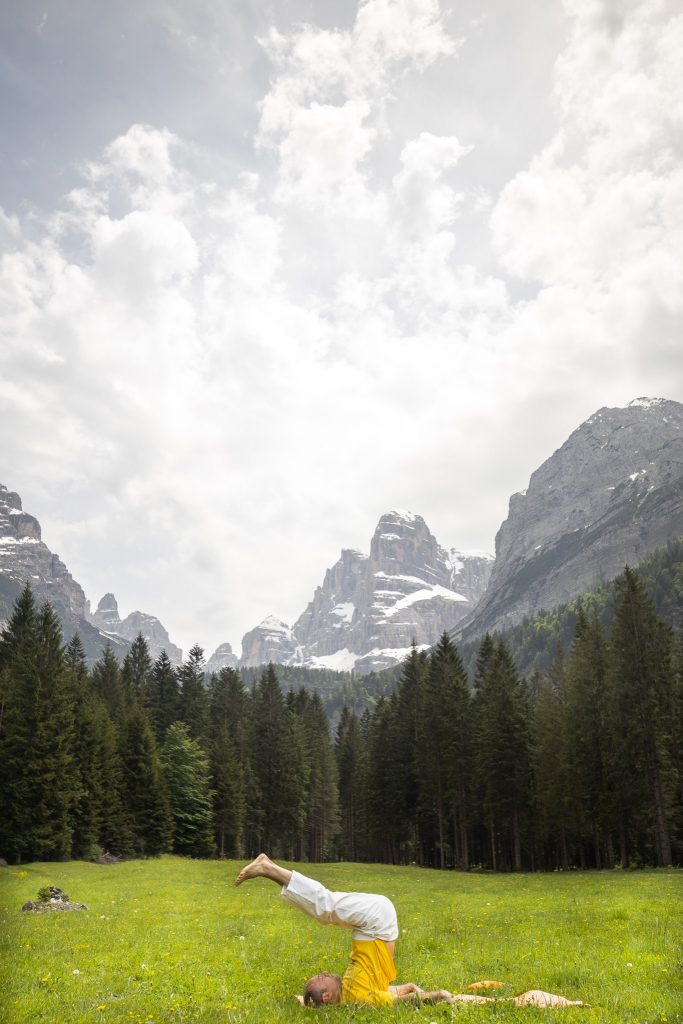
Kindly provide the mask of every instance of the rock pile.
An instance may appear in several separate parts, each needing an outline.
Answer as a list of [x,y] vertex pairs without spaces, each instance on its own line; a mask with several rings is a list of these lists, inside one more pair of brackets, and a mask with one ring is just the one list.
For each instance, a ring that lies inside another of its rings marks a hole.
[[86,905],[72,902],[67,894],[60,889],[54,886],[46,886],[39,890],[38,897],[38,901],[29,901],[22,906],[22,912],[28,912],[43,913],[57,911],[84,910],[88,909]]

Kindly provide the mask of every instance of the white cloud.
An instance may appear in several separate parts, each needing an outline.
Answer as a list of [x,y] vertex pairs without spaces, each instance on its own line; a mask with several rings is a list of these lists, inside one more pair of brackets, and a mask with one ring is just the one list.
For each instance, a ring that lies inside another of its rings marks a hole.
[[[159,616],[180,644],[233,642],[271,611],[291,622],[343,545],[366,546],[377,517],[389,507],[413,507],[445,544],[489,549],[511,492],[524,486],[532,469],[594,408],[651,391],[683,397],[673,340],[680,337],[683,212],[677,48],[682,21],[666,3],[631,3],[617,24],[607,5],[576,1],[569,7],[571,34],[556,69],[558,131],[488,206],[488,188],[466,176],[475,152],[464,128],[403,130],[401,117],[390,117],[401,83],[461,57],[437,0],[366,0],[347,30],[300,26],[271,31],[264,43],[274,74],[261,104],[253,168],[224,177],[204,173],[200,151],[165,128],[136,124],[106,146],[59,208],[43,218],[0,218],[7,244],[0,280],[0,396],[10,485],[43,520],[44,534],[94,599],[113,588],[124,612],[138,606]],[[473,223],[487,245],[481,264],[465,244]],[[644,339],[653,357],[643,371]]]

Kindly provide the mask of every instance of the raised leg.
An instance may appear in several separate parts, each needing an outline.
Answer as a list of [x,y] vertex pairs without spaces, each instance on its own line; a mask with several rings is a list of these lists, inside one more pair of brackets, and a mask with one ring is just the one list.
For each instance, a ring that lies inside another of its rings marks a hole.
[[287,885],[291,878],[292,874],[291,870],[283,868],[279,865],[271,860],[265,853],[261,853],[250,863],[241,870],[235,880],[235,885],[238,886],[247,880],[259,877],[263,877],[268,878],[280,885]]

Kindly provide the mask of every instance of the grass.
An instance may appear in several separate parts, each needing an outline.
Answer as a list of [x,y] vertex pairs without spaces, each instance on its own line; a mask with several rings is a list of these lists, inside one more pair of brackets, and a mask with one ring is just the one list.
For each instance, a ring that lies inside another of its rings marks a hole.
[[[77,862],[0,869],[0,1023],[5,1024],[80,1024],[86,1022],[175,1024],[185,1021],[261,1024],[272,1021],[299,1022],[306,1013],[292,999],[307,977],[320,970],[343,971],[350,940],[347,932],[317,924],[279,901],[275,885],[258,879],[236,889],[232,885],[237,863],[166,858],[127,862],[107,867]],[[564,1018],[587,1024],[663,1024],[683,1021],[682,872],[670,871],[513,875],[465,874],[371,865],[334,864],[303,868],[332,888],[383,892],[396,902],[402,932],[397,948],[398,980],[463,992],[470,982],[491,978],[506,982],[505,995],[537,987],[589,1002],[591,1007],[556,1010],[519,1009],[504,1003],[484,1007],[404,1006],[391,1010],[341,1006],[321,1011],[323,1019],[375,1021],[399,1018],[419,1024],[446,1024],[453,1019],[504,1022]],[[86,911],[39,915],[22,913],[20,907],[46,884],[54,884],[90,908]]]

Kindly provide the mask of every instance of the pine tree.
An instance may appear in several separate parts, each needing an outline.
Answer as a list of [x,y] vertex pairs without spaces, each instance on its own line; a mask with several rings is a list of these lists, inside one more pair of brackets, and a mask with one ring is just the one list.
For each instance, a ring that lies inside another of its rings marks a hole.
[[180,692],[180,699],[179,703],[180,719],[187,725],[190,736],[207,749],[209,741],[209,731],[208,698],[204,682],[204,650],[198,645],[194,645],[190,650],[187,661],[183,664],[179,672]]
[[364,788],[363,767],[363,741],[358,717],[344,705],[342,710],[335,737],[335,752],[339,783],[340,820],[341,831],[339,847],[342,858],[353,861],[359,860],[363,830],[360,820],[363,801],[362,796]]
[[67,858],[71,852],[71,810],[77,796],[77,773],[72,754],[75,727],[74,698],[66,670],[60,623],[51,605],[46,602],[38,613],[36,663],[38,675],[37,705],[35,711],[35,730],[32,738],[30,759],[31,769],[33,824],[33,856],[38,859],[55,860]]
[[386,863],[397,863],[400,858],[400,839],[401,827],[398,795],[394,787],[394,770],[399,757],[397,724],[398,718],[398,704],[395,694],[390,699],[380,698],[370,718],[368,742],[367,786],[367,802],[370,828],[371,856]]
[[419,652],[413,643],[410,653],[403,662],[397,692],[397,743],[400,753],[394,772],[394,785],[396,793],[400,826],[399,840],[402,862],[423,861],[423,845],[421,841],[421,814],[425,814],[421,808],[418,766],[421,754],[420,722],[427,664],[426,652]]
[[213,834],[213,818],[212,799],[214,794],[210,787],[210,772],[208,758],[197,742],[191,739],[186,725],[181,722],[176,722],[168,728],[161,754],[162,768],[170,803],[172,824],[172,851],[178,854],[199,857],[208,857],[215,853]]
[[147,704],[150,718],[158,744],[162,744],[168,727],[180,718],[180,695],[178,675],[166,652],[162,651],[154,663],[148,685]]
[[302,734],[294,715],[287,710],[272,663],[266,669],[256,686],[254,696],[254,728],[253,765],[260,796],[260,838],[263,848],[285,855],[295,849],[299,839],[305,808],[306,786],[306,769]]
[[567,696],[566,729],[571,775],[571,786],[577,818],[577,829],[581,843],[579,863],[583,866],[591,862],[597,868],[614,866],[613,832],[617,819],[609,770],[610,753],[618,739],[613,735],[610,712],[609,679],[609,653],[604,629],[595,613],[589,620],[579,605],[575,635],[567,669]]
[[158,749],[148,717],[137,703],[133,702],[126,712],[120,727],[120,746],[122,769],[122,787],[124,802],[130,821],[133,842],[136,853],[140,856],[155,856],[168,850],[171,842],[171,815],[169,801],[162,774]]
[[533,708],[531,738],[531,752],[534,780],[534,819],[545,847],[552,847],[552,853],[548,849],[546,867],[568,869],[570,865],[570,837],[574,816],[574,789],[572,777],[572,762],[569,738],[568,706],[566,672],[563,649],[560,648],[548,676],[540,681]]
[[244,837],[247,809],[248,783],[251,775],[248,746],[247,697],[240,677],[233,669],[225,668],[212,676],[209,687],[209,702],[211,729],[210,738],[210,757],[217,847],[220,857],[241,857],[244,851]]
[[136,637],[124,659],[121,672],[124,690],[137,700],[144,708],[149,706],[151,683],[153,664],[150,656],[148,643],[140,631]]
[[515,870],[522,870],[522,832],[529,813],[530,791],[529,742],[529,710],[525,687],[504,644],[496,644],[487,635],[481,646],[478,659],[475,708],[476,720],[476,756],[477,790],[481,800],[488,840],[489,863],[493,869],[511,867]]
[[33,825],[34,817],[33,801],[35,796],[33,781],[36,766],[31,754],[32,742],[36,731],[40,685],[37,661],[38,637],[38,621],[33,596],[28,583],[17,600],[9,620],[0,637],[0,682],[3,686],[0,737],[0,852],[9,860],[15,862],[32,858],[34,845]]
[[[674,682],[672,633],[657,617],[642,585],[629,567],[617,582],[617,599],[611,636],[614,675],[612,688],[617,704],[618,729],[625,741],[624,750],[629,752],[629,764],[622,762],[622,771],[641,772],[648,804],[640,806],[640,811],[652,834],[656,864],[669,867],[672,863],[670,824],[675,796],[675,768],[671,741],[670,720]],[[622,836],[625,831],[627,808],[622,806]],[[631,816],[639,808],[631,806]],[[626,852],[622,843],[622,860]]]
[[340,830],[339,797],[337,767],[329,731],[329,725],[319,694],[313,693],[307,701],[301,714],[305,740],[308,775],[305,828],[306,835],[305,846],[306,858],[312,861],[323,861],[331,858],[335,840]]
[[418,721],[420,738],[418,760],[418,775],[420,786],[420,805],[426,809],[430,808],[434,814],[436,847],[439,867],[445,868],[452,839],[453,860],[459,867],[469,867],[469,812],[472,784],[471,701],[465,672],[459,652],[445,632],[429,658]]
[[80,688],[85,687],[88,683],[88,674],[85,651],[82,641],[79,634],[75,633],[71,638],[66,647],[65,652],[65,666],[73,682]]
[[124,689],[119,666],[110,644],[107,642],[100,657],[93,667],[91,676],[93,689],[103,702],[113,720],[117,723],[121,721],[126,713],[129,702],[129,697]]

